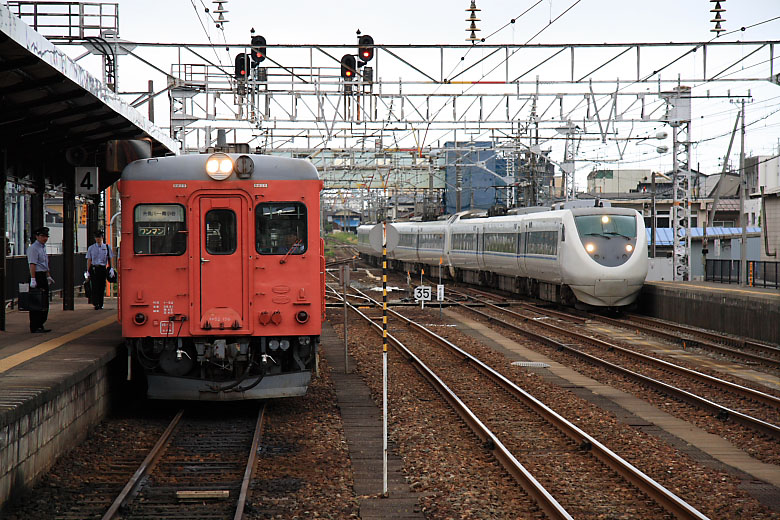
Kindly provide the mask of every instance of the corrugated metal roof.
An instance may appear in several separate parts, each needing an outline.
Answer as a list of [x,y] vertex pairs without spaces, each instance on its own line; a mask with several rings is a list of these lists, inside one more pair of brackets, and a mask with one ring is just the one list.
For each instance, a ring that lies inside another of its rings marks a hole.
[[[707,234],[708,238],[728,239],[741,237],[742,229],[738,227],[707,227]],[[669,246],[673,245],[674,232],[672,228],[656,228],[656,246]],[[753,226],[747,226],[747,236],[760,236],[762,228]],[[703,228],[698,227],[696,228],[691,228],[691,237],[695,240],[703,237]],[[651,242],[651,229],[647,227],[646,232],[648,244]],[[685,229],[682,229],[682,236],[685,236]]]

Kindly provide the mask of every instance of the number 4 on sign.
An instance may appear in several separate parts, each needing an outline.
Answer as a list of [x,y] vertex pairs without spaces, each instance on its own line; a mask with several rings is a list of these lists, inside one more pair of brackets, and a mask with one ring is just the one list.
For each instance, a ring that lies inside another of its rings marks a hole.
[[75,167],[75,182],[76,194],[95,194],[99,193],[98,171],[98,167]]

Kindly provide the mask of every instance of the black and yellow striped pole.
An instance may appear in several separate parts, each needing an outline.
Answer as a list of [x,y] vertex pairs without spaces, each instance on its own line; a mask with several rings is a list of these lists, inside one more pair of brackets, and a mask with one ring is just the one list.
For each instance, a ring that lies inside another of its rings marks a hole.
[[387,222],[383,219],[382,228],[382,288],[383,300],[382,323],[383,351],[383,495],[388,496],[388,479],[387,454],[388,450],[387,433],[387,395],[388,385],[387,354],[388,350],[387,345]]

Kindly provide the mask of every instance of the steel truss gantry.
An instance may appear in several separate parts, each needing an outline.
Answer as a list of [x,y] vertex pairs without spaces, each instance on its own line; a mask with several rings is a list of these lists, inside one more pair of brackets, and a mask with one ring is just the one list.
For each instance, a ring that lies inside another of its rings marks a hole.
[[[355,49],[348,45],[268,45],[268,60],[253,70],[247,81],[234,79],[231,67],[209,60],[204,46],[181,44],[176,50],[194,60],[174,64],[166,74],[171,101],[171,133],[188,145],[201,147],[213,138],[202,133],[222,126],[252,129],[251,143],[268,151],[289,147],[334,147],[360,150],[411,147],[426,151],[458,130],[476,138],[501,140],[516,138],[527,132],[530,124],[538,125],[543,141],[564,125],[579,126],[581,132],[600,136],[603,141],[620,134],[619,125],[665,122],[664,92],[681,85],[714,87],[730,82],[748,92],[744,82],[764,82],[777,79],[773,65],[776,41],[736,42],[717,41],[680,43],[443,46],[421,45],[377,45],[370,76],[358,74],[353,82],[341,79],[337,55]],[[140,58],[146,49],[162,45],[133,42],[136,48],[129,53]],[[231,54],[248,50],[245,46],[228,45]],[[187,136],[201,133],[195,143],[188,143]],[[696,94],[697,99],[723,97]],[[616,75],[631,70],[630,78]],[[764,66],[753,66],[752,60],[763,62]]]
[[[324,150],[339,150],[324,154],[316,161],[330,186],[340,188],[372,187],[378,177],[386,190],[392,182],[399,188],[418,187],[426,177],[434,186],[444,167],[440,159],[430,159],[450,141],[491,141],[507,161],[507,185],[521,154],[541,155],[561,169],[563,196],[572,196],[579,145],[590,140],[615,143],[615,151],[622,159],[625,142],[642,133],[644,124],[669,124],[673,129],[673,169],[675,173],[675,277],[689,277],[689,266],[679,230],[690,225],[690,119],[669,118],[683,99],[703,109],[710,100],[727,97],[756,98],[756,88],[769,82],[780,84],[780,73],[774,68],[776,41],[728,41],[724,38],[705,42],[577,44],[390,45],[375,33],[375,58],[350,81],[340,78],[340,55],[356,51],[357,44],[267,44],[267,58],[243,81],[233,75],[233,59],[237,53],[250,51],[247,44],[209,45],[110,41],[117,55],[134,57],[153,75],[164,75],[165,87],[124,93],[137,96],[131,104],[139,107],[167,92],[170,102],[168,129],[186,151],[207,149],[215,144],[217,130],[231,130],[235,142],[246,142],[263,152],[314,158]],[[55,23],[45,36],[57,43],[88,46],[88,27],[69,28]],[[176,51],[177,63],[159,63],[163,47]],[[551,160],[549,148],[559,144],[560,162]],[[37,17],[46,2],[35,2]]]

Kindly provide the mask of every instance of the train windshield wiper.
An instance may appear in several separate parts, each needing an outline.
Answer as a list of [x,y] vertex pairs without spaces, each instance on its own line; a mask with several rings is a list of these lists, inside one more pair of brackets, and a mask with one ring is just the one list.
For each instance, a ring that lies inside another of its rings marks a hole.
[[605,235],[612,235],[619,236],[623,237],[627,239],[631,239],[633,237],[628,236],[621,233],[615,232],[604,232]]
[[610,238],[609,236],[604,236],[607,234],[603,233],[600,233],[593,232],[589,233],[585,233],[585,236],[597,236],[601,237],[602,236],[607,239],[611,239]]
[[302,244],[303,243],[301,239],[298,239],[292,244],[284,256],[280,259],[279,263],[282,264],[286,263],[287,259],[293,252],[298,250]]

